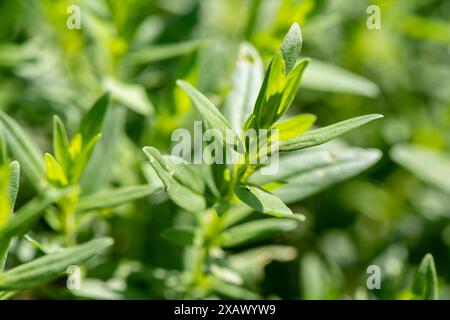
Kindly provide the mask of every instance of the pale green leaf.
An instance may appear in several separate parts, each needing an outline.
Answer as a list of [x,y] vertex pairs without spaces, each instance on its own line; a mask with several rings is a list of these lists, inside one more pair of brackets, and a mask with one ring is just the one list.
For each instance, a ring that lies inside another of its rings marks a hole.
[[32,140],[14,120],[4,113],[0,111],[0,121],[3,125],[4,131],[8,145],[8,147],[14,158],[20,162],[24,172],[30,180],[34,187],[39,190],[41,189],[41,181],[45,174],[45,168],[41,157],[41,153],[38,148],[31,142]]
[[257,98],[260,87],[263,80],[263,66],[261,58],[255,48],[249,44],[245,43],[240,47],[238,60],[233,73],[232,84],[232,91],[228,94],[224,109],[224,114],[227,119],[229,119],[231,124],[234,129],[239,129],[243,127],[246,120],[251,113]]
[[310,131],[296,137],[280,142],[279,147],[279,151],[292,151],[320,145],[348,132],[353,129],[361,126],[369,122],[383,117],[382,115],[376,114],[372,114],[354,118],[336,123],[332,125]]
[[137,185],[135,186],[127,186],[119,188],[106,191],[106,190],[90,195],[81,197],[77,204],[77,211],[81,212],[86,211],[103,209],[108,208],[113,208],[126,203],[142,198],[147,197],[156,191],[158,189],[153,189],[148,185]]
[[297,222],[292,220],[272,218],[267,219],[263,219],[249,222],[238,225],[229,229],[224,232],[221,245],[224,247],[234,247],[247,244],[264,239],[268,238],[274,235],[275,233],[291,231],[297,227]]
[[280,48],[283,58],[285,62],[285,70],[286,74],[289,73],[296,63],[300,56],[302,46],[302,42],[303,42],[300,28],[298,24],[294,23],[290,28],[283,41]]
[[53,121],[53,146],[54,152],[56,159],[61,166],[65,173],[67,172],[71,161],[69,153],[69,141],[65,127],[62,121],[58,116],[54,116]]
[[198,212],[204,210],[206,206],[205,200],[202,195],[200,195],[180,183],[173,177],[174,171],[163,158],[157,149],[150,147],[146,147],[143,149],[149,160],[151,165],[165,186],[165,190],[170,199],[179,206],[191,212]]
[[134,65],[149,64],[185,55],[190,53],[194,51],[200,47],[203,43],[202,41],[192,40],[193,41],[188,41],[173,43],[152,45],[150,46],[141,48],[136,51],[132,51],[124,57],[125,63]]
[[140,114],[145,116],[149,116],[153,115],[154,111],[153,105],[147,96],[145,89],[141,86],[136,84],[130,84],[122,82],[117,79],[113,78],[106,78],[104,81],[104,87],[110,91],[112,95],[112,97],[122,105]]
[[23,264],[0,275],[0,290],[18,290],[32,288],[48,282],[64,274],[68,267],[72,265],[80,265],[96,255],[100,253],[113,244],[112,238],[103,238],[90,241],[81,245],[50,254],[34,260],[28,263]]
[[8,193],[11,213],[14,209],[14,208],[18,193],[19,189],[20,179],[20,166],[18,162],[14,161],[9,165],[10,169],[10,176]]
[[436,187],[449,194],[450,194],[450,155],[427,148],[419,146],[403,144],[405,145],[397,145],[391,150],[390,154],[394,161],[395,161],[410,171],[420,179]]
[[228,121],[212,103],[209,99],[196,89],[189,84],[181,80],[177,80],[177,85],[181,87],[186,93],[190,98],[194,106],[202,116],[206,122],[208,122],[211,128],[220,130],[224,135],[227,129],[231,129],[231,125]]
[[343,147],[329,150],[322,148],[302,151],[282,156],[279,163],[279,173],[275,176],[265,176],[258,173],[251,177],[250,182],[262,185],[278,180],[286,181],[285,185],[272,192],[286,203],[291,203],[302,200],[307,197],[325,189],[332,185],[350,178],[357,175],[377,162],[381,157],[381,151],[374,149],[364,149]]
[[327,91],[345,93],[360,95],[370,97],[376,97],[379,93],[379,89],[375,83],[363,77],[357,75],[339,67],[320,61],[313,59],[304,73],[302,83],[302,87],[322,91]]

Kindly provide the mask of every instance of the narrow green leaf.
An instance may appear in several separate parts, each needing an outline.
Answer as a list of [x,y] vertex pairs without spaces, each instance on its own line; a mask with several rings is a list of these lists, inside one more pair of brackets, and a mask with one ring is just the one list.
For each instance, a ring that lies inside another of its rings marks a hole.
[[68,183],[68,181],[64,171],[60,165],[57,161],[51,154],[47,153],[46,153],[44,157],[46,168],[46,176],[48,181],[56,186],[61,187],[65,187]]
[[205,199],[201,196],[180,183],[175,179],[173,177],[174,171],[163,158],[157,149],[150,147],[144,147],[144,152],[147,156],[151,165],[165,186],[165,190],[170,199],[176,203],[179,206],[191,212],[198,212],[204,210],[206,206]]
[[142,48],[136,51],[131,52],[124,57],[125,63],[135,65],[148,64],[155,63],[160,61],[178,57],[188,54],[194,51],[200,47],[203,43],[203,41],[194,40],[192,41],[188,41],[173,43],[154,45]]
[[297,227],[297,222],[292,220],[272,218],[267,219],[257,220],[238,225],[227,230],[223,235],[222,246],[225,247],[234,247],[251,243],[268,238],[275,234],[275,233],[291,231]]
[[70,165],[69,145],[69,141],[65,127],[62,121],[58,116],[54,116],[53,121],[53,144],[54,152],[56,159],[61,166],[66,174]]
[[224,135],[227,129],[231,129],[231,125],[228,121],[212,103],[209,99],[196,89],[189,84],[181,80],[177,80],[177,85],[181,87],[186,93],[190,98],[194,106],[206,121],[210,124],[211,128],[220,130]]
[[24,172],[30,180],[34,187],[39,190],[41,189],[41,181],[45,174],[45,170],[40,151],[31,141],[32,141],[14,120],[4,113],[0,111],[0,121],[3,125],[5,132],[6,140],[8,143],[8,147],[14,158],[20,162]]
[[326,149],[322,148],[307,150],[290,154],[284,155],[280,158],[278,175],[274,176],[261,175],[257,172],[251,177],[249,181],[259,185],[264,185],[279,180],[288,182],[283,186],[272,192],[286,203],[293,203],[302,200],[327,188],[332,185],[357,175],[377,162],[381,157],[381,151],[374,149],[365,149],[345,147],[333,148]]
[[193,244],[194,242],[195,235],[195,231],[193,228],[185,227],[172,227],[174,228],[169,228],[165,230],[161,233],[161,237],[177,245],[184,246],[188,246]]
[[154,111],[154,107],[149,99],[145,90],[141,85],[125,83],[117,79],[113,78],[106,78],[104,81],[104,85],[111,93],[113,98],[122,105],[135,112],[145,116],[149,116],[153,115]]
[[279,149],[281,151],[292,151],[302,149],[319,145],[329,141],[353,129],[361,126],[373,120],[378,119],[384,116],[377,114],[372,114],[370,115],[366,115],[339,122],[335,124],[307,132],[299,136],[280,142]]
[[90,159],[96,145],[100,139],[102,135],[103,134],[99,133],[91,139],[91,140],[87,145],[83,147],[81,153],[77,156],[76,160],[77,160],[73,166],[71,171],[69,172],[70,182],[73,183],[77,183],[84,170]]
[[182,158],[171,155],[166,155],[162,157],[173,169],[173,176],[177,181],[186,186],[197,193],[203,194],[205,190],[205,182],[203,178],[202,173],[197,168],[187,162]]
[[229,299],[250,300],[257,300],[262,297],[255,293],[240,286],[228,283],[218,279],[213,279],[211,286],[213,290],[222,296]]
[[302,221],[304,220],[304,216],[297,214],[293,214],[289,207],[286,206],[279,198],[272,194],[266,191],[254,186],[248,185],[243,185],[235,188],[235,193],[239,199],[252,208],[259,212],[278,217],[282,217],[296,219]]
[[3,130],[1,123],[0,124],[0,166],[1,166],[7,163],[7,149],[6,142]]
[[414,294],[422,299],[429,300],[439,300],[438,291],[438,283],[436,270],[434,260],[432,254],[426,254],[422,260],[414,278],[412,287],[412,291]]
[[114,243],[111,238],[103,238],[90,241],[84,244],[47,255],[12,269],[0,275],[0,290],[18,290],[32,288],[41,285],[54,279],[60,276],[66,271],[69,266],[81,264],[98,254]]
[[303,88],[313,89],[314,90],[327,91],[352,94],[370,97],[376,97],[379,93],[379,89],[377,85],[371,81],[365,78],[350,72],[342,68],[320,61],[313,59],[304,73],[302,83]]
[[279,140],[286,140],[292,138],[301,134],[305,132],[310,129],[316,120],[316,116],[312,114],[300,114],[289,118],[276,124],[273,128],[274,129],[279,131]]
[[0,291],[0,301],[3,300],[8,300],[18,293],[20,291]]
[[30,201],[16,212],[8,222],[7,224],[0,228],[0,239],[4,239],[22,235],[29,231],[31,227],[39,218],[50,205],[62,196],[73,191],[70,187],[69,189],[53,190],[49,190],[42,195]]
[[302,42],[303,42],[300,28],[298,24],[294,23],[290,28],[284,39],[280,48],[283,58],[285,62],[285,73],[288,74],[294,66],[299,58],[302,46]]
[[153,189],[148,185],[138,185],[134,186],[128,186],[107,191],[102,191],[91,195],[85,196],[80,198],[77,204],[77,211],[81,212],[93,210],[97,210],[107,208],[113,208],[126,203],[131,202],[138,199],[146,197],[157,191],[157,189]]
[[420,179],[440,189],[450,195],[450,155],[442,152],[419,146],[402,144],[403,145],[397,145],[391,150],[390,154],[394,161],[395,161],[410,171]]
[[124,147],[123,143],[119,143],[124,137],[126,117],[126,109],[116,106],[108,111],[105,120],[104,126],[102,130],[102,138],[96,146],[91,156],[89,161],[84,170],[80,179],[81,190],[83,195],[92,193],[107,185],[113,179],[113,175],[111,173],[112,166],[118,158],[124,151]]
[[20,181],[20,166],[18,162],[14,161],[9,165],[10,169],[10,176],[8,193],[10,206],[11,213],[13,212],[18,193],[19,189]]
[[232,84],[232,89],[227,98],[224,108],[224,114],[227,119],[229,119],[231,124],[234,129],[239,129],[243,128],[245,121],[251,113],[257,98],[260,87],[264,77],[263,70],[263,63],[256,49],[248,43],[241,45],[239,53],[239,57],[233,73]]
[[110,94],[111,93],[107,92],[101,96],[94,104],[84,115],[80,123],[79,132],[85,142],[90,141],[97,135],[101,132],[105,116],[109,105],[110,98]]

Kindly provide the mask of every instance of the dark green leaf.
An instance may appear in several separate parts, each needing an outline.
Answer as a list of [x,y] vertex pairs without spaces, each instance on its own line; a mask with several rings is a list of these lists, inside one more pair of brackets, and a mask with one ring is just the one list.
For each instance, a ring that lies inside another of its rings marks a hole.
[[84,115],[81,121],[80,126],[78,131],[82,136],[84,142],[89,142],[97,135],[101,132],[105,116],[109,105],[110,98],[110,94],[111,93],[107,92],[101,96],[94,104]]

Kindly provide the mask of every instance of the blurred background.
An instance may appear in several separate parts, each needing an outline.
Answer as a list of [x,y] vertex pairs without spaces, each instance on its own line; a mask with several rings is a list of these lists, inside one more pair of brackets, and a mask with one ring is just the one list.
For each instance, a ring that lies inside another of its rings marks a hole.
[[[219,106],[223,104],[232,84],[232,76],[242,42],[251,43],[258,51],[265,68],[292,23],[299,22],[304,40],[302,54],[313,59],[304,76],[303,84],[290,113],[308,112],[318,115],[317,125],[322,126],[367,113],[382,113],[386,118],[348,134],[342,139],[355,146],[379,148],[383,153],[382,160],[362,174],[295,204],[307,212],[307,221],[295,230],[280,234],[264,242],[265,250],[253,253],[258,267],[246,271],[254,289],[266,298],[303,299],[402,299],[422,258],[427,253],[434,255],[439,281],[441,299],[450,297],[450,2],[445,0],[317,1],[297,0],[6,0],[0,2],[0,108],[17,120],[45,151],[51,151],[52,114],[59,115],[73,132],[82,114],[103,91],[111,90],[115,104],[109,111],[102,139],[82,180],[83,192],[92,193],[106,186],[119,186],[147,182],[145,160],[140,148],[152,144],[165,152],[169,150],[171,133],[175,128],[186,127],[196,118],[188,99],[175,85],[176,79],[184,79],[193,84]],[[83,233],[87,239],[93,234],[110,234],[116,241],[115,250],[90,272],[83,298],[178,298],[173,284],[185,258],[181,249],[160,237],[160,231],[176,223],[180,224],[190,219],[160,194],[96,215],[86,215]],[[62,298],[72,294],[54,284],[22,294],[22,298]],[[367,267],[372,264],[380,265],[382,272],[382,290],[366,290]],[[25,244],[17,243],[12,261],[27,261],[33,253]],[[373,13],[366,11],[371,4],[380,8],[380,28],[369,29],[367,21]],[[25,178],[22,182],[18,207],[34,195]],[[51,244],[53,236],[43,222],[36,230],[38,239]],[[67,20],[80,8],[81,28]],[[246,247],[236,250],[234,262],[243,264],[238,253]]]

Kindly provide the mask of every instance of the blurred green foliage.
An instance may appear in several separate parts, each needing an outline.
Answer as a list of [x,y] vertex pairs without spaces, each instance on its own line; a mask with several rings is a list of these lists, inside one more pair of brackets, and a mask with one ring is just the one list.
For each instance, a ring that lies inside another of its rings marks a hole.
[[[43,151],[52,152],[52,121],[54,113],[64,121],[68,132],[76,132],[84,114],[103,92],[111,91],[112,101],[105,117],[102,135],[78,183],[84,199],[79,241],[107,235],[115,239],[114,247],[90,268],[83,281],[83,290],[75,294],[57,282],[20,293],[19,298],[180,298],[176,282],[192,255],[167,239],[189,242],[189,229],[182,233],[160,232],[171,227],[192,225],[193,217],[168,200],[163,191],[112,209],[91,207],[100,191],[149,183],[155,190],[159,187],[141,150],[144,145],[152,145],[165,152],[169,151],[171,131],[179,127],[191,128],[193,120],[199,118],[189,99],[175,83],[178,78],[192,83],[226,113],[227,97],[238,79],[233,76],[237,61],[242,61],[242,50],[248,50],[253,63],[266,67],[290,26],[296,21],[301,26],[303,37],[302,55],[312,58],[289,114],[310,113],[317,115],[316,125],[323,126],[362,114],[381,113],[386,118],[349,134],[329,147],[338,149],[347,144],[359,147],[377,147],[383,154],[381,160],[368,171],[319,193],[305,191],[300,187],[314,183],[306,176],[298,183],[298,190],[304,191],[291,206],[294,212],[304,212],[308,220],[298,226],[284,225],[274,236],[260,240],[257,248],[248,245],[230,246],[229,264],[238,271],[256,297],[302,299],[385,299],[430,298],[450,298],[450,3],[445,0],[314,1],[310,0],[78,0],[8,0],[0,2],[0,109],[21,125]],[[225,283],[236,276],[227,269],[216,266],[218,297],[256,298],[252,292]],[[32,259],[40,253],[23,238],[13,242],[7,265],[13,267]],[[46,217],[33,230],[32,236],[47,247],[57,246],[61,239],[52,232],[51,217]],[[22,178],[16,207],[20,208],[36,194],[32,179]],[[367,267],[373,264],[381,266],[381,290],[366,289]],[[366,8],[372,4],[380,5],[382,29],[368,30]],[[67,29],[68,7],[75,3],[81,10],[81,29]],[[190,297],[201,296],[199,292],[191,292]],[[255,48],[261,58],[252,55]]]

